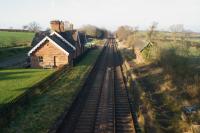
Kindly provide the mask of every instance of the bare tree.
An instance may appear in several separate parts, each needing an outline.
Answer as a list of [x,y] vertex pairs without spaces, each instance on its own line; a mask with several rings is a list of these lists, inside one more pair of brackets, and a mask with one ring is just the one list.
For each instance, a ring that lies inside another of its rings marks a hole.
[[86,25],[82,26],[79,30],[85,32],[87,35],[96,36],[97,32],[97,27],[92,25]]
[[30,24],[29,22],[28,29],[30,31],[37,32],[41,30],[41,29],[40,25],[36,22],[31,22]]
[[136,35],[138,31],[138,27],[133,27],[132,30],[132,34],[131,34],[127,36],[126,43],[125,43],[129,48],[133,48],[134,45],[137,39]]
[[119,40],[119,41],[126,40],[130,34],[131,35],[133,32],[133,28],[129,26],[121,26],[117,29],[116,34],[116,35]]
[[192,31],[190,30],[184,30],[184,36],[186,41],[190,41],[192,33]]
[[48,26],[45,31],[49,32],[49,34],[51,30]]
[[128,36],[126,41],[126,45],[130,48],[134,46],[135,41],[135,37],[134,34],[132,34]]
[[95,26],[91,25],[86,25],[82,27],[78,30],[85,32],[87,35],[90,35],[94,37],[101,38],[107,37],[108,32],[107,29],[103,28],[99,28]]
[[134,38],[134,42],[136,38],[136,35],[138,32],[139,27],[135,26],[137,27],[133,27],[132,33]]
[[172,33],[173,38],[176,43],[178,37],[178,33],[182,33],[184,30],[184,26],[181,24],[174,24],[176,25],[171,25],[169,28]]
[[23,25],[22,28],[23,30],[27,30],[28,29],[28,25]]
[[150,25],[147,35],[149,41],[152,41],[154,35],[155,37],[156,34],[156,30],[158,23],[156,22],[154,22]]

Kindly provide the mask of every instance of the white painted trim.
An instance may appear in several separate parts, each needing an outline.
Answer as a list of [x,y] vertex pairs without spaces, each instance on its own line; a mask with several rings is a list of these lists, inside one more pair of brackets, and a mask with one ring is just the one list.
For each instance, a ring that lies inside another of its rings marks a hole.
[[28,52],[28,56],[30,56],[32,52],[33,52],[47,40],[48,40],[58,48],[62,51],[63,51],[68,57],[69,53],[61,47],[55,42],[50,38],[47,36],[42,40],[34,47]]
[[53,31],[50,35],[56,34],[54,35],[56,35],[61,39],[75,50],[77,49],[69,42],[59,34],[57,32]]
[[43,39],[36,45],[28,52],[28,56],[30,56],[30,54],[34,51],[43,43],[47,40],[47,37],[46,37]]

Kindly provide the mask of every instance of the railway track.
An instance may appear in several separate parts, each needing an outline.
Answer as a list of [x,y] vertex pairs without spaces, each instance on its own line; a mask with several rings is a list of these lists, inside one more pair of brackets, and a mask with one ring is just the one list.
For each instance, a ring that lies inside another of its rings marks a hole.
[[128,99],[126,91],[126,87],[124,81],[121,66],[122,61],[120,60],[115,43],[115,39],[111,39],[106,42],[104,50],[99,60],[96,64],[93,70],[89,76],[90,81],[89,79],[85,84],[82,89],[79,96],[75,100],[72,106],[69,110],[65,118],[59,126],[55,133],[134,133],[135,131],[134,124]]

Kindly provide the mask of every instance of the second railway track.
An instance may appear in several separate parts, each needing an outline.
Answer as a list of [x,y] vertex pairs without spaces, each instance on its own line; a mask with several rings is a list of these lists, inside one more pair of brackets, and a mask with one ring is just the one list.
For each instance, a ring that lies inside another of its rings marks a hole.
[[114,39],[109,39],[106,44],[102,54],[99,60],[96,64],[88,79],[82,89],[79,96],[75,100],[72,106],[64,119],[57,129],[56,133],[135,133],[134,124],[128,99],[126,92],[126,88],[123,77],[121,66],[122,61],[119,57]]

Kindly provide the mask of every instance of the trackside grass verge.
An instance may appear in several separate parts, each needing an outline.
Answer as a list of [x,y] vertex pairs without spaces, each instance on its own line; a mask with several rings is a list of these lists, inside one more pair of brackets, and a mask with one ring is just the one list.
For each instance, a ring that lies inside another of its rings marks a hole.
[[91,51],[74,67],[70,69],[72,70],[66,72],[66,74],[62,74],[62,75],[56,83],[49,87],[47,91],[44,93],[35,97],[30,103],[23,108],[18,108],[20,109],[16,110],[17,114],[15,118],[12,121],[7,127],[2,129],[0,132],[11,133],[19,132],[32,133],[41,133],[48,132],[49,128],[53,125],[56,120],[64,111],[67,105],[68,108],[72,102],[74,97],[77,93],[79,90],[79,86],[83,79],[84,79],[88,72],[92,67],[97,58],[100,53],[101,49],[96,49]]

